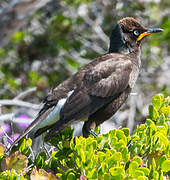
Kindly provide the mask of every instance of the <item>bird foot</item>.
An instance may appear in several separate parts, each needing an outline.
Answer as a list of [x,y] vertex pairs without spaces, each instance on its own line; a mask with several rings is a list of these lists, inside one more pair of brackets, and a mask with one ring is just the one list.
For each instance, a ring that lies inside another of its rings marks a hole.
[[91,134],[96,138],[98,135],[93,129],[90,129],[88,130],[90,134]]

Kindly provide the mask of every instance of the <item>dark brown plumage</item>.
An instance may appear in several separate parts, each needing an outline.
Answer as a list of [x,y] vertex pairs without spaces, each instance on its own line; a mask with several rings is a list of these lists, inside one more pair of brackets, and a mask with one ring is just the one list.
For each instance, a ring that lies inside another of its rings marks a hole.
[[138,76],[141,63],[140,60],[140,48],[141,40],[146,36],[154,32],[161,32],[162,30],[158,28],[152,29],[148,29],[139,24],[135,19],[127,17],[119,21],[118,22],[110,37],[110,46],[108,54],[102,56],[93,61],[86,66],[81,68],[78,72],[59,85],[45,98],[43,107],[35,120],[14,143],[15,144],[33,129],[35,132],[34,136],[36,137],[49,129],[49,131],[45,137],[45,141],[47,141],[57,133],[74,122],[88,117],[88,121],[86,121],[83,127],[83,134],[86,138],[90,132],[93,133],[93,129],[112,116],[121,106],[126,100],[131,90],[134,86]]

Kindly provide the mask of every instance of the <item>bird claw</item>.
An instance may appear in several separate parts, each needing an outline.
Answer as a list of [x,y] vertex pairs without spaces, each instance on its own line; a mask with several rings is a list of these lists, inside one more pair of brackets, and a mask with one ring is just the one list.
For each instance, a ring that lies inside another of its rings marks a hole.
[[89,133],[92,134],[95,138],[99,135],[92,129],[89,129]]

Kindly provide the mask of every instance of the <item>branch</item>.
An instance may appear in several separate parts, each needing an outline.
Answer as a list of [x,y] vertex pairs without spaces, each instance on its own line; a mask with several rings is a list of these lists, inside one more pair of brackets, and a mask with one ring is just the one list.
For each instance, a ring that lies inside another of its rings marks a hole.
[[12,113],[8,114],[1,114],[0,117],[0,122],[3,122],[8,120],[12,120],[14,116],[14,114]]
[[30,108],[37,110],[40,110],[40,105],[35,104],[27,102],[25,102],[21,100],[14,99],[12,100],[0,100],[0,104],[3,105],[11,106],[12,105],[25,107]]
[[14,98],[16,100],[23,99],[28,96],[35,92],[37,89],[36,87],[32,88],[31,88],[23,92],[22,92]]
[[4,114],[0,115],[0,122],[2,122],[11,120],[12,122],[19,123],[23,122],[26,123],[30,123],[35,119],[33,118],[29,118],[15,117],[14,113],[10,113],[8,114]]
[[88,41],[85,39],[79,38],[79,41],[87,47],[91,47],[94,51],[100,54],[105,54],[106,53],[103,48],[102,48],[93,42],[93,43],[89,41]]
[[[69,9],[68,8],[69,12],[69,16],[75,17],[76,15],[76,17],[81,16],[79,17],[83,18],[84,22],[90,26],[94,32],[95,33],[96,33],[99,38],[107,45],[110,40],[109,39],[109,38],[104,32],[100,25],[101,20],[102,22],[101,17],[96,18],[95,21],[90,18],[87,12],[84,16],[84,14],[80,14],[72,8],[70,7],[68,7]],[[62,4],[65,5],[65,3]]]
[[98,36],[99,38],[100,36],[101,41],[102,39],[107,45],[109,41],[109,38],[104,32],[98,23],[97,19],[96,21],[93,21],[92,18],[91,20],[89,16],[85,16],[87,17],[83,17],[84,21],[89,25],[90,25],[90,28],[91,26],[93,30]]

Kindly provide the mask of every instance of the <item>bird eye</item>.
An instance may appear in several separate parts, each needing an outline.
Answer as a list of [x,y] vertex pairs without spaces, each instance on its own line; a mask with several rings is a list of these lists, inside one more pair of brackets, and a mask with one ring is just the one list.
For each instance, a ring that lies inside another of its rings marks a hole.
[[139,36],[139,34],[140,34],[138,30],[134,30],[133,32],[135,36]]

